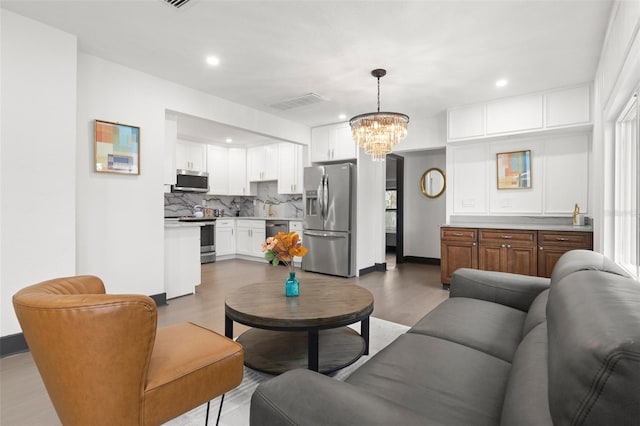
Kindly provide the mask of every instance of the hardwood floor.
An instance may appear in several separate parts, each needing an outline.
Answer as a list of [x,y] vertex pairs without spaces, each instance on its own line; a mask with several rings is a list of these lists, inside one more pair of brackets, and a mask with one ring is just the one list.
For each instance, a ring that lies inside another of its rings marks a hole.
[[[170,300],[167,305],[158,308],[158,327],[185,321],[190,321],[224,334],[224,300],[226,292],[244,285],[269,280],[282,279],[284,284],[286,269],[282,266],[275,267],[265,263],[237,260],[228,260],[202,265],[202,283],[196,290],[196,294]],[[448,297],[448,291],[442,290],[439,266],[407,263],[396,265],[394,259],[388,259],[388,271],[370,273],[358,278],[343,279],[346,285],[359,285],[369,290],[374,295],[374,310],[372,316],[386,320],[410,326]],[[0,424],[16,426],[23,425],[56,425],[60,424],[30,354],[24,353],[0,359]],[[305,277],[321,278],[323,275],[296,270],[303,290]],[[237,336],[248,328],[235,323],[234,332]]]

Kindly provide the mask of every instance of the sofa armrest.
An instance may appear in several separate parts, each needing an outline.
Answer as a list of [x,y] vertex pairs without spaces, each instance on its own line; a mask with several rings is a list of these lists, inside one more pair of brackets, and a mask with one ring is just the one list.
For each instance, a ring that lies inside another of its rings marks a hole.
[[489,301],[512,307],[526,312],[533,301],[541,292],[549,288],[550,279],[509,273],[460,268],[453,273],[450,288],[450,297],[465,297]]
[[260,384],[252,395],[250,411],[250,426],[267,426],[303,424],[307,426],[320,425],[344,426],[361,425],[388,425],[392,424],[415,425],[428,424],[428,420],[411,410],[371,394],[362,389],[347,383],[307,370],[298,369],[287,372]]

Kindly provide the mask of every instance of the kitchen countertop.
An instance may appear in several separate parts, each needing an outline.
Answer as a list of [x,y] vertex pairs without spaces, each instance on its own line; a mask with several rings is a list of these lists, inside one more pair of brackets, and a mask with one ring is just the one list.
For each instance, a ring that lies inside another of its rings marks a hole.
[[556,224],[526,224],[504,223],[501,224],[495,223],[466,222],[459,222],[457,223],[440,225],[443,227],[475,228],[509,229],[512,230],[529,230],[552,231],[586,232],[593,232],[593,226],[591,225],[576,226],[572,225]]
[[276,217],[244,217],[246,216],[239,217],[235,216],[233,217],[229,216],[231,217],[224,217],[224,219],[229,219],[250,220],[270,220],[291,221],[301,221],[304,219],[302,218],[298,218]]
[[[225,216],[223,217],[216,217],[210,218],[209,217],[210,221],[223,220],[233,219],[240,220],[268,220],[291,221],[302,221],[303,218],[272,217],[250,217],[244,216],[240,217],[234,216]],[[165,227],[184,227],[201,226],[208,222],[200,220],[202,219],[201,217],[199,221],[179,221],[179,218],[165,218]]]

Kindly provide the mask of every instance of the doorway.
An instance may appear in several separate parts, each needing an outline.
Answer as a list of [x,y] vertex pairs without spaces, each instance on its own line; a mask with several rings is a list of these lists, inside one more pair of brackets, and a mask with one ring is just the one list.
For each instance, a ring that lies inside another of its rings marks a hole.
[[404,263],[403,246],[403,232],[404,228],[403,224],[404,186],[404,158],[396,154],[388,154],[386,158],[385,219],[385,246],[387,269],[393,269],[396,264]]

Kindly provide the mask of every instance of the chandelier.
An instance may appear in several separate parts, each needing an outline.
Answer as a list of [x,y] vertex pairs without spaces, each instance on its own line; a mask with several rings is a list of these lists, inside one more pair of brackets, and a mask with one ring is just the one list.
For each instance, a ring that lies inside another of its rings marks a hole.
[[386,75],[386,70],[382,69],[376,69],[371,72],[373,77],[377,78],[378,82],[377,112],[357,115],[350,119],[350,124],[354,141],[368,153],[372,156],[373,161],[384,161],[386,154],[390,153],[395,145],[407,136],[407,124],[410,118],[405,114],[393,112],[380,112],[380,78]]

